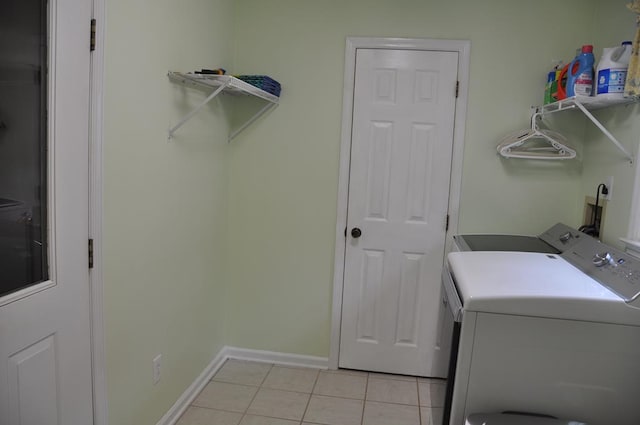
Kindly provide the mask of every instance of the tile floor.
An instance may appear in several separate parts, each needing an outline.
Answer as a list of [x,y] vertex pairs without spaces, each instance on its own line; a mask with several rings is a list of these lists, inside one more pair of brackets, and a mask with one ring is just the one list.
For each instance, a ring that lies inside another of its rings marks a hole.
[[442,380],[344,370],[334,371],[300,368],[228,359],[180,419],[176,425],[362,425],[437,425],[441,423],[445,384]]

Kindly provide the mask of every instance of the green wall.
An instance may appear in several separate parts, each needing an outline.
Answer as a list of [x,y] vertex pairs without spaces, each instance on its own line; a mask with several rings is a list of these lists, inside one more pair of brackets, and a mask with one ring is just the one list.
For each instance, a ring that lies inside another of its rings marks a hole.
[[[227,121],[223,108],[215,102],[177,132],[174,141],[167,143],[167,129],[204,97],[200,92],[184,89],[167,81],[167,70],[192,70],[204,67],[229,67],[232,61],[232,0],[142,0],[138,1],[110,0],[106,2],[106,64],[104,116],[104,280],[107,378],[109,423],[115,425],[144,425],[155,424],[223,347],[223,308],[226,276],[228,162]],[[162,378],[155,387],[152,383],[152,358],[162,353]]]
[[[553,59],[567,58],[588,38],[595,0],[541,1],[532,2],[499,0],[482,1],[368,0],[327,0],[320,2],[292,0],[242,0],[236,2],[235,73],[267,73],[284,84],[280,107],[232,143],[229,196],[230,278],[227,338],[229,345],[322,356],[328,356],[333,272],[345,39],[351,36],[446,38],[471,40],[471,76],[468,107],[459,230],[467,232],[502,232],[537,233],[559,221],[576,222],[582,169],[579,162],[556,164],[501,159],[494,150],[501,136],[528,125],[530,106],[542,102],[544,79]],[[576,143],[580,145],[584,128],[576,128]]]

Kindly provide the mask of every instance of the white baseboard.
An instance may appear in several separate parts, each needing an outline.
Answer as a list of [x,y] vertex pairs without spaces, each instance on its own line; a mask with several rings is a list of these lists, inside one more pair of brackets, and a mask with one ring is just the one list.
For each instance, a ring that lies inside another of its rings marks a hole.
[[175,425],[181,416],[224,363],[228,358],[276,364],[288,366],[304,367],[322,369],[327,369],[328,365],[328,358],[322,357],[275,352],[270,351],[256,350],[225,346],[219,352],[204,370],[186,390],[163,417],[158,421],[156,425]]
[[227,358],[225,351],[226,347],[223,347],[215,357],[204,370],[186,390],[163,417],[158,421],[156,425],[175,425],[176,423],[189,406],[196,398],[198,395],[224,363]]
[[258,350],[239,348],[226,346],[224,349],[228,358],[276,364],[288,366],[304,367],[322,369],[328,369],[328,358],[322,357],[295,354]]

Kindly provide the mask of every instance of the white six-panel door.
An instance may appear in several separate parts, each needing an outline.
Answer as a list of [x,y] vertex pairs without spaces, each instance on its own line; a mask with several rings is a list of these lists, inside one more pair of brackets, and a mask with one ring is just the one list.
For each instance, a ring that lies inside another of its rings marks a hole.
[[438,348],[437,333],[440,298],[440,276],[444,253],[453,139],[458,52],[370,49],[357,49],[356,59],[350,176],[339,363],[339,367],[432,377],[441,373],[433,369],[433,358]]
[[48,212],[49,234],[48,239],[49,279],[0,298],[0,425],[89,425],[93,423],[90,344],[90,305],[87,257],[88,224],[89,46],[91,0],[50,0],[48,5],[49,39],[48,70]]

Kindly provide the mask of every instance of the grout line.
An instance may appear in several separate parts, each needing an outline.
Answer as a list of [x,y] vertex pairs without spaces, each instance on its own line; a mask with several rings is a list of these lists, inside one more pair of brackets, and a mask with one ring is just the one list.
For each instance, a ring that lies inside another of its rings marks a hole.
[[[334,398],[357,401],[365,401],[365,398],[359,398],[342,396],[330,395],[319,393],[310,393],[313,395],[321,397]],[[393,404],[401,404],[399,403],[390,403]]]
[[296,422],[300,424],[305,421],[300,420],[300,421],[294,419],[290,419],[281,417],[274,416],[270,416],[262,414],[258,415],[259,414],[247,414],[244,416],[250,416],[262,418],[276,419],[282,421],[287,421]]
[[262,387],[268,376],[271,372],[273,370],[274,364],[270,364],[269,370],[267,372],[259,385],[259,387]]
[[243,412],[239,411],[228,410],[226,409],[216,408],[203,406],[192,404],[188,406],[190,407],[194,407],[198,408],[203,409],[218,411],[229,413],[243,414]]
[[[373,403],[388,404],[396,405],[400,406],[419,407],[421,406],[418,404],[411,404],[396,402],[383,401],[370,399],[369,400],[365,400]],[[352,399],[355,400],[361,400],[359,399]]]
[[264,383],[264,381],[270,372],[273,367],[272,363],[269,369],[269,370],[263,379],[261,383],[257,388],[257,389],[248,405],[243,413],[243,417],[242,417],[240,422],[242,422],[242,421],[247,414],[248,411],[251,405],[254,401],[261,388],[262,383]]
[[318,371],[315,379],[313,387],[312,385],[312,390],[310,394],[309,393],[309,398],[305,407],[303,414],[301,418],[301,423],[300,421],[301,425],[306,415],[311,399],[312,396],[319,379],[320,373],[319,371]]
[[[366,400],[359,398],[353,398],[337,396],[333,396],[315,393],[310,394],[317,397],[318,398],[326,398],[342,400],[358,402],[363,402]],[[385,403],[388,404],[392,404],[392,403]],[[393,404],[397,404],[398,403],[394,403]]]
[[218,384],[222,384],[239,386],[253,388],[259,388],[259,386],[249,384],[232,382],[223,381],[219,381],[215,380],[217,381],[209,381],[209,383]]
[[361,425],[364,425],[365,411],[366,404],[367,400],[368,389],[369,377],[370,373],[367,373],[365,377],[365,391],[363,403],[361,419]]
[[420,425],[423,425],[421,407],[420,409],[421,400],[419,387],[420,385],[419,381],[416,378],[416,391],[418,402],[418,413],[419,421]]
[[242,383],[234,382],[229,380],[213,379],[213,378],[208,382],[222,383],[238,385],[254,387],[260,387],[261,384],[256,384]]

